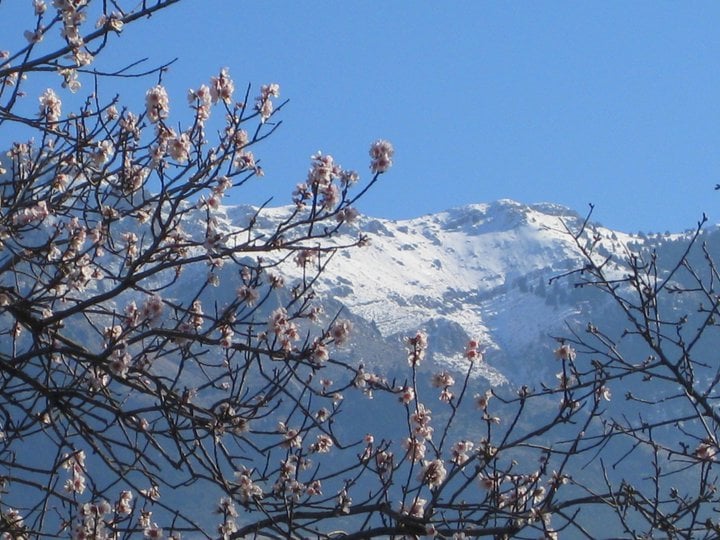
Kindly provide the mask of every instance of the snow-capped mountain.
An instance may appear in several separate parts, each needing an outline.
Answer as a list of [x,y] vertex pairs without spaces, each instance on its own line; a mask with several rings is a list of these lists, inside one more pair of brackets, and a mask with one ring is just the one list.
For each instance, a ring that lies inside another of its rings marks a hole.
[[[549,283],[550,278],[583,267],[583,259],[570,231],[577,231],[585,219],[570,209],[554,204],[523,204],[506,199],[488,204],[475,204],[409,220],[399,221],[362,217],[335,240],[339,243],[365,232],[372,239],[368,247],[341,251],[332,261],[317,288],[330,315],[340,312],[356,326],[352,353],[355,358],[390,369],[403,359],[402,338],[424,328],[430,339],[430,370],[442,366],[463,370],[462,349],[469,338],[479,339],[484,349],[486,361],[477,373],[493,384],[534,382],[540,373],[554,366],[535,359],[552,357],[553,337],[568,334],[567,325],[583,326],[592,319],[602,318],[604,309],[610,307],[606,299],[586,289],[574,289],[572,278]],[[683,244],[688,234],[634,235],[613,231],[595,224],[592,229],[601,239],[596,251],[620,262],[630,251],[669,250],[676,244]],[[253,213],[243,207],[227,207],[225,226],[236,226]],[[288,210],[279,207],[263,214],[268,227]],[[301,271],[289,264],[284,271],[299,276]]]

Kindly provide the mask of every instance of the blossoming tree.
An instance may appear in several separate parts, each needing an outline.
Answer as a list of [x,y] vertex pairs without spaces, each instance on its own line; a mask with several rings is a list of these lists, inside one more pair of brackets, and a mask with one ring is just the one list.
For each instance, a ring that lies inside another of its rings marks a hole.
[[[342,245],[337,234],[358,216],[355,203],[392,165],[393,147],[380,139],[370,149],[370,178],[365,182],[322,152],[312,156],[307,180],[296,186],[286,209],[245,208],[230,219],[222,200],[262,173],[254,154],[277,127],[280,87],[271,83],[239,96],[229,71],[224,69],[188,92],[186,111],[162,84],[163,68],[142,74],[130,67],[108,76],[96,60],[108,42],[121,37],[123,29],[179,1],[35,0],[35,26],[25,31],[26,45],[0,54],[0,134],[28,133],[26,140],[14,140],[1,160],[0,267],[0,533],[5,539],[53,536],[80,538],[181,537],[364,538],[388,536],[436,536],[555,537],[564,530],[574,537],[598,535],[597,514],[620,535],[716,535],[714,465],[717,448],[716,376],[697,377],[715,369],[693,357],[693,350],[714,326],[719,302],[712,286],[718,274],[710,262],[708,275],[690,271],[690,286],[654,274],[654,262],[630,255],[625,278],[608,274],[588,224],[572,233],[587,261],[580,284],[598,287],[615,300],[632,324],[628,335],[639,337],[655,356],[639,361],[624,357],[622,339],[595,327],[558,344],[559,383],[506,391],[476,388],[472,367],[483,361],[479,342],[464,344],[465,373],[438,372],[428,379],[421,370],[429,343],[423,331],[407,338],[407,368],[401,380],[391,380],[354,361],[346,349],[353,325],[341,315],[325,312],[312,287],[328,269],[334,252],[363,246],[366,236]],[[704,322],[693,336],[686,336],[686,323],[663,320],[659,298],[666,292],[704,295]],[[105,77],[122,75],[144,83],[145,108],[133,110],[117,98],[105,102],[97,91]],[[637,378],[652,391],[625,396],[637,407],[637,417],[615,416],[611,391]],[[641,480],[626,481],[623,470],[636,452],[651,457],[649,473]],[[94,88],[79,110],[66,111],[65,96],[82,93],[88,80]],[[644,411],[662,400],[682,404],[668,416],[648,416]],[[668,492],[665,480],[679,475],[690,480]],[[669,437],[666,427],[682,422],[683,437]],[[402,432],[384,433],[378,414]],[[375,418],[364,424],[359,417],[370,404]],[[299,267],[302,277],[290,280],[285,269]],[[687,252],[674,273],[691,268]],[[654,377],[674,383],[658,390]],[[222,127],[209,137],[213,120]],[[607,449],[627,448],[619,457]]]

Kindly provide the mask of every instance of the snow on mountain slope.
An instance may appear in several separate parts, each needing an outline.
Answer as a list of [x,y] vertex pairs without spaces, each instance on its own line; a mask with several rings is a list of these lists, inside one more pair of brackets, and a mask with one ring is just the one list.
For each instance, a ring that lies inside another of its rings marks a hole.
[[[480,339],[489,362],[478,372],[496,385],[507,381],[508,357],[520,355],[541,342],[552,348],[551,334],[561,332],[566,321],[579,318],[584,311],[582,303],[574,303],[548,282],[549,278],[582,266],[581,255],[567,229],[576,230],[582,223],[582,218],[567,208],[547,203],[527,205],[508,200],[471,205],[409,220],[395,221],[363,217],[336,239],[339,244],[355,238],[361,233],[368,234],[372,242],[368,247],[341,251],[332,261],[316,289],[331,306],[344,311],[343,315],[352,318],[362,339],[355,349],[358,356],[393,356],[378,353],[384,348],[401,355],[401,338],[423,328],[430,334],[430,356],[434,363],[461,370],[464,364],[461,353],[467,338]],[[244,225],[255,213],[249,207],[226,207],[218,226],[231,228]],[[603,239],[601,251],[621,253],[631,237],[599,227]],[[262,227],[269,227],[287,213],[287,208],[265,209],[257,223]],[[291,277],[299,278],[301,270],[290,263],[283,270]]]
[[[337,262],[337,282],[350,281],[355,286],[337,290],[336,294],[351,311],[367,319],[373,319],[384,336],[411,329],[429,315],[438,316],[462,325],[471,334],[486,340],[489,336],[484,314],[479,308],[478,299],[493,295],[507,285],[509,279],[552,265],[551,259],[564,262],[573,255],[568,242],[553,230],[542,230],[541,226],[560,227],[559,218],[531,210],[523,217],[521,208],[504,201],[493,206],[471,206],[431,216],[400,222],[368,221],[363,229],[375,234],[370,248],[347,253],[345,264]],[[537,224],[529,223],[528,217],[535,219]]]

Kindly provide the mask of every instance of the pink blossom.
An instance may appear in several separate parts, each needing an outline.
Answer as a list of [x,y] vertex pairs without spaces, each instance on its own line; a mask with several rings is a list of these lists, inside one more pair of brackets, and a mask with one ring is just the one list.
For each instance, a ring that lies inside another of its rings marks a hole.
[[160,499],[160,495],[159,486],[153,485],[149,488],[140,490],[140,492],[143,496],[152,501],[157,501]]
[[708,441],[704,441],[699,444],[694,453],[697,458],[704,461],[715,461],[717,458],[718,450],[718,446]]
[[226,348],[230,348],[232,345],[232,341],[234,334],[232,327],[228,324],[224,324],[219,327],[221,334],[220,343],[221,347]]
[[307,183],[298,183],[293,193],[293,201],[298,208],[303,208],[305,205],[305,201],[306,201],[312,198],[312,193]]
[[333,441],[327,434],[321,434],[317,436],[316,441],[310,445],[310,451],[317,453],[329,453],[333,445]]
[[478,473],[478,479],[479,483],[482,488],[488,491],[493,491],[498,489],[500,485],[501,481],[499,477],[495,475],[486,475],[482,473]]
[[196,330],[200,328],[203,324],[204,320],[203,318],[204,314],[201,301],[198,299],[194,300],[190,310],[191,318],[191,324]]
[[554,352],[555,356],[559,359],[565,361],[573,361],[576,356],[576,352],[570,345],[562,343]]
[[235,478],[238,488],[239,500],[245,504],[252,500],[262,498],[263,492],[261,488],[254,483],[251,477],[251,470],[243,468],[235,473]]
[[415,367],[424,359],[428,345],[427,334],[422,331],[418,331],[414,336],[406,338],[405,340],[408,351],[408,363],[411,367]]
[[488,390],[482,394],[475,394],[474,399],[477,407],[484,410],[487,409],[490,400],[493,395],[492,390]]
[[434,374],[431,381],[432,385],[437,388],[443,388],[448,387],[454,385],[455,381],[451,374],[445,371],[438,373]]
[[370,149],[371,163],[370,169],[376,174],[387,172],[392,165],[392,160],[394,153],[394,149],[391,143],[385,140],[378,140],[372,144]]
[[474,445],[471,441],[463,440],[454,444],[451,451],[452,457],[451,461],[457,465],[461,466],[465,464],[469,458],[467,454],[472,451]]
[[346,207],[338,211],[336,219],[339,223],[353,223],[360,215],[358,211],[354,208],[350,207]]
[[275,83],[261,86],[261,92],[259,97],[257,98],[255,108],[260,113],[261,123],[267,121],[272,114],[273,110],[273,104],[270,98],[273,97],[279,97],[279,85]]
[[425,407],[422,403],[418,403],[416,411],[409,417],[412,425],[414,435],[419,438],[428,439],[432,438],[433,429],[430,425],[431,417],[431,411]]
[[85,490],[86,486],[86,480],[84,475],[76,473],[73,473],[72,477],[66,481],[64,487],[67,492],[72,493],[82,494]]
[[132,492],[128,491],[121,491],[116,508],[117,514],[125,515],[129,515],[132,511],[132,506],[131,502],[133,497]]
[[340,179],[343,185],[348,186],[355,184],[359,180],[359,176],[356,171],[348,170],[343,170],[340,175]]
[[605,385],[601,385],[596,391],[596,395],[598,399],[598,400],[603,399],[606,401],[611,401],[612,395],[610,389]]
[[188,90],[188,102],[196,109],[196,117],[199,122],[203,122],[209,118],[212,99],[211,93],[209,87],[206,85],[202,85],[196,90]]
[[114,351],[110,358],[109,367],[110,371],[118,377],[123,378],[127,375],[132,358],[128,353],[118,349]]
[[34,31],[28,30],[24,31],[24,36],[28,43],[34,44],[38,43],[42,41],[44,36],[44,29],[41,27]]
[[164,304],[160,295],[154,294],[146,300],[141,309],[141,318],[146,321],[152,326],[156,326],[158,324],[163,311]]
[[465,357],[470,360],[482,360],[482,354],[478,349],[479,343],[475,340],[470,340],[466,346]]
[[281,334],[289,323],[288,318],[287,312],[283,306],[274,310],[271,314],[269,320],[269,326],[272,331],[276,334]]
[[330,185],[335,178],[339,177],[342,171],[341,167],[335,163],[332,155],[325,155],[319,151],[311,157],[311,167],[308,172],[307,184],[316,192]]
[[97,143],[97,148],[91,155],[92,160],[95,166],[99,167],[108,162],[111,158],[114,152],[114,147],[112,141],[107,139]]
[[230,77],[229,72],[227,68],[223,68],[220,72],[219,75],[211,78],[210,90],[210,94],[213,105],[214,104],[221,101],[229,105],[232,101],[232,97],[234,90],[234,83]]
[[322,197],[321,204],[324,209],[330,210],[334,209],[337,205],[340,199],[340,192],[336,184],[330,184],[321,190]]
[[348,341],[352,330],[352,323],[347,320],[337,320],[330,330],[330,334],[336,346],[341,346],[346,345]]
[[317,421],[321,423],[324,422],[330,417],[331,414],[325,407],[321,408],[315,413],[315,417]]
[[348,494],[346,489],[342,489],[340,493],[337,498],[337,502],[340,512],[344,514],[348,514],[350,510],[352,503],[352,498]]
[[255,159],[253,153],[248,151],[244,151],[237,154],[234,159],[233,163],[236,168],[241,171],[252,170],[261,177],[262,175],[262,169],[256,165]]
[[402,513],[410,516],[415,518],[422,519],[424,515],[424,508],[427,504],[427,500],[422,498],[416,497],[408,508],[404,507],[403,506]]
[[115,11],[108,16],[104,15],[100,16],[96,24],[96,28],[101,28],[106,27],[111,30],[117,33],[121,32],[124,26],[123,18],[121,13]]
[[39,97],[40,107],[40,115],[49,122],[52,123],[59,121],[61,114],[61,109],[62,103],[53,90],[49,88]]
[[314,480],[306,489],[306,494],[310,496],[322,495],[322,485],[320,480]]
[[408,437],[403,440],[402,445],[405,449],[407,458],[413,462],[417,462],[421,461],[425,458],[426,448],[424,439],[420,440],[413,437]]
[[168,141],[168,152],[173,159],[179,163],[184,163],[188,161],[190,149],[190,139],[186,132]]
[[312,347],[312,358],[313,362],[320,365],[325,363],[329,358],[329,352],[325,344],[318,340],[316,340]]
[[288,428],[284,434],[284,440],[282,444],[284,447],[291,448],[302,448],[302,437],[297,429],[292,428]]
[[36,221],[41,222],[50,215],[50,211],[47,205],[47,202],[43,200],[31,207],[23,209],[13,215],[13,223],[17,225],[25,225]]
[[258,300],[260,295],[257,289],[243,285],[237,289],[237,296],[240,301],[243,302],[249,306],[253,306]]
[[275,289],[282,288],[284,287],[284,278],[280,275],[274,273],[270,273],[268,276],[269,282],[271,287]]
[[230,497],[222,497],[218,504],[217,512],[231,517],[237,517],[238,515],[235,505]]
[[149,120],[154,123],[158,122],[159,120],[167,118],[169,114],[169,101],[167,93],[165,89],[162,85],[157,85],[146,92],[146,109]]
[[159,527],[156,523],[152,523],[150,526],[144,529],[144,537],[150,539],[159,539],[163,538],[163,529]]
[[435,460],[423,462],[423,467],[419,479],[425,484],[432,489],[439,487],[446,479],[447,473],[442,461],[436,458]]
[[398,388],[397,391],[399,395],[399,399],[402,403],[407,404],[411,403],[415,398],[415,392],[413,388],[406,385]]

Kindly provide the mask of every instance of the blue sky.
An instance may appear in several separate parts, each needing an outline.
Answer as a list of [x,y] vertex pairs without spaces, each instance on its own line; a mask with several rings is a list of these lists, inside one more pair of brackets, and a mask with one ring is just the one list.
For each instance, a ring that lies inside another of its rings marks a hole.
[[[196,87],[227,66],[238,87],[278,81],[282,97],[291,99],[282,115],[283,127],[257,151],[267,174],[245,197],[252,202],[273,194],[275,204],[288,203],[293,186],[304,179],[309,156],[317,150],[333,154],[340,163],[369,176],[367,148],[375,138],[388,138],[396,147],[395,166],[359,207],[365,214],[398,219],[506,197],[525,202],[555,201],[583,212],[590,201],[596,205],[595,218],[607,226],[627,231],[659,232],[691,228],[703,212],[720,223],[720,195],[712,189],[720,180],[720,31],[720,4],[708,2],[373,2],[256,2],[225,0],[185,1],[148,21],[128,28],[107,53],[110,66],[145,55],[156,63],[180,57],[165,79],[173,102],[184,104],[186,89]],[[138,103],[151,83],[135,84],[134,90]],[[8,17],[2,18],[0,36],[9,36]]]

